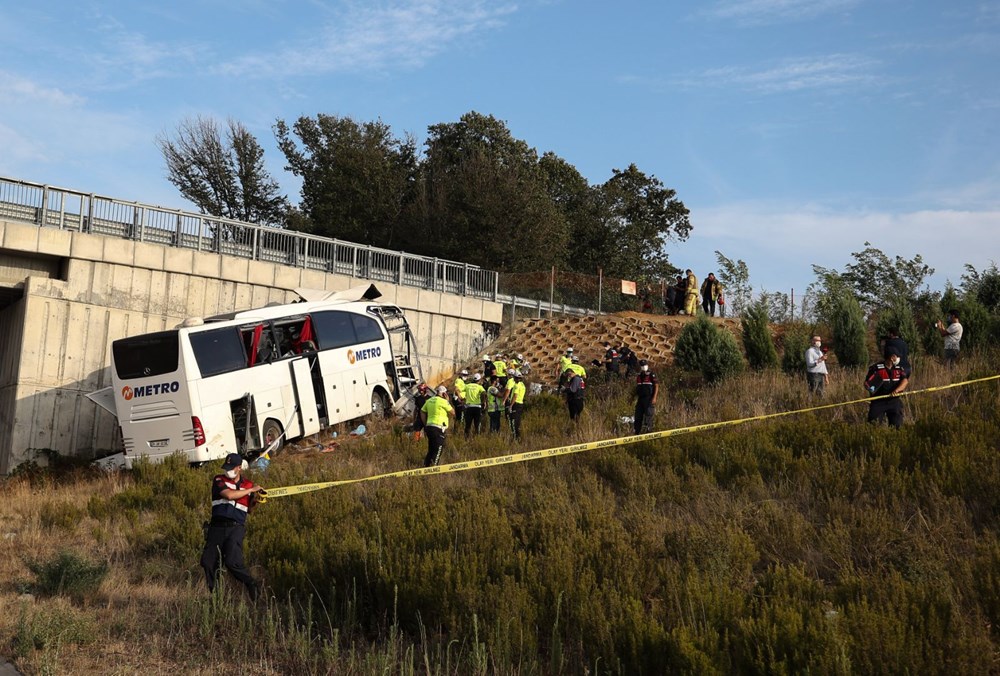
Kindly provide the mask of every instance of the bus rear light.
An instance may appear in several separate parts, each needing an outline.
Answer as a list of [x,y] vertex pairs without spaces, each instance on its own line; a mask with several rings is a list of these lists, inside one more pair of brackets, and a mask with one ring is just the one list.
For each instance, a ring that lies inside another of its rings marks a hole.
[[192,417],[192,423],[195,446],[197,447],[205,444],[206,439],[202,423],[198,417]]

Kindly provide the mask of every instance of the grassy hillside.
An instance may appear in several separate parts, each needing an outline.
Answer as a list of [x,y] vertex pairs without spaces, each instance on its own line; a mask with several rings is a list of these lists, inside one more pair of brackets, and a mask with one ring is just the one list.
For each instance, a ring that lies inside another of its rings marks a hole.
[[[993,383],[906,398],[907,422],[900,431],[865,425],[863,405],[554,459],[450,475],[384,481],[269,501],[251,516],[246,555],[270,588],[269,600],[249,607],[236,587],[213,599],[205,593],[198,562],[211,468],[192,470],[177,462],[109,476],[82,471],[15,476],[0,486],[0,537],[8,554],[0,560],[0,649],[27,673],[151,672],[214,673],[236,663],[244,673],[802,673],[984,673],[997,670],[1000,603],[1000,387]],[[808,406],[804,382],[768,371],[703,389],[685,377],[664,373],[658,429]],[[616,436],[616,419],[631,412],[625,386],[592,387],[582,425],[571,428],[559,400],[544,395],[531,401],[521,444],[495,438],[451,439],[443,463]],[[262,481],[266,486],[360,476],[420,465],[426,446],[391,428],[332,452],[279,455]],[[917,364],[916,388],[997,373],[998,359],[979,357],[949,373],[935,363]],[[826,401],[860,397],[860,372],[836,371]],[[54,562],[55,575],[35,575],[28,566]],[[87,563],[108,565],[101,585]]]

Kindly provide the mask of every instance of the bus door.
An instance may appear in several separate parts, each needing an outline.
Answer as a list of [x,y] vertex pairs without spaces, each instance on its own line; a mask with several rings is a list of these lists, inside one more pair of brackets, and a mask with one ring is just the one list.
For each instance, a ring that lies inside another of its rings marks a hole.
[[353,398],[353,393],[345,385],[345,379],[342,366],[337,363],[337,354],[342,350],[331,350],[318,352],[318,366],[322,379],[323,393],[325,400],[327,424],[331,425],[348,420],[356,416],[348,407],[348,401]]
[[307,357],[301,357],[290,360],[290,364],[299,420],[303,437],[318,433],[320,429],[320,415],[317,403],[310,366],[311,359]]

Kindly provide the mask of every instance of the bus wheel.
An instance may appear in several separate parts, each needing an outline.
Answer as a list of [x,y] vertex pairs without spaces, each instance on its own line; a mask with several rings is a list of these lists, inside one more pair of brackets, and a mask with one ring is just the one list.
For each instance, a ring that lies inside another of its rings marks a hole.
[[376,419],[382,419],[388,417],[389,407],[388,397],[383,390],[377,388],[373,390],[371,404],[372,417]]
[[262,430],[262,451],[266,450],[276,439],[280,439],[271,453],[276,455],[283,446],[282,428],[279,422],[273,419],[267,419],[264,424]]

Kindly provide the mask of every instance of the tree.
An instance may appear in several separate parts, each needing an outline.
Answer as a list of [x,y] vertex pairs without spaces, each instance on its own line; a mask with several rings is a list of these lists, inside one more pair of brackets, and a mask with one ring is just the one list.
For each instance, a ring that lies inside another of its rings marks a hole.
[[549,198],[561,213],[568,227],[567,254],[565,264],[572,271],[594,274],[598,267],[607,269],[608,263],[606,255],[613,245],[613,238],[608,224],[610,220],[598,190],[592,187],[573,165],[551,152],[545,152],[539,161],[546,192]]
[[707,382],[716,382],[742,372],[744,368],[743,359],[735,339],[731,333],[718,327],[705,316],[701,315],[693,322],[687,323],[678,337],[675,352],[675,358],[677,365],[686,370],[701,372]]
[[855,262],[847,265],[845,271],[842,275],[844,281],[853,288],[861,305],[867,310],[891,304],[896,298],[911,298],[917,295],[927,278],[934,273],[934,269],[923,263],[922,257],[918,254],[912,259],[907,260],[897,255],[893,261],[880,249],[876,248],[866,241],[864,251],[851,253]]
[[868,363],[868,354],[866,342],[866,328],[863,311],[855,295],[841,291],[831,298],[829,303],[830,313],[828,320],[833,334],[834,348],[839,364],[846,367],[861,366]]
[[992,313],[1000,313],[1000,271],[994,262],[980,273],[973,265],[965,264],[966,274],[962,276],[962,284],[963,298],[974,298]]
[[717,250],[715,254],[720,268],[717,276],[723,288],[723,293],[732,312],[735,316],[741,315],[750,303],[752,290],[749,280],[749,272],[747,264],[742,260],[733,261]]
[[184,197],[193,203],[204,213],[219,217],[272,226],[283,225],[288,205],[287,198],[281,194],[278,184],[265,168],[263,159],[264,153],[256,138],[239,122],[229,119],[224,130],[211,118],[196,117],[186,119],[179,124],[172,137],[164,134],[157,137],[156,142],[166,162],[169,181],[176,186]]
[[514,138],[502,120],[470,111],[457,122],[434,125],[428,128],[425,158],[422,164],[419,217],[422,238],[437,255],[455,258],[498,270],[515,272],[545,270],[553,265],[562,266],[566,260],[569,229],[565,218],[548,194],[545,174],[540,167],[536,151],[523,141]]
[[610,236],[602,255],[607,262],[606,268],[610,274],[627,279],[662,278],[676,274],[676,268],[669,263],[665,247],[669,241],[687,239],[692,228],[687,207],[676,196],[676,191],[665,187],[655,176],[648,176],[637,168],[635,164],[631,164],[624,170],[613,169],[613,177],[600,187],[600,194]]
[[815,333],[809,325],[804,322],[791,322],[784,327],[782,359],[781,363],[783,371],[789,374],[801,374],[806,372],[807,367],[805,359],[805,351],[811,346],[811,337]]
[[285,156],[288,170],[302,179],[300,208],[307,218],[309,231],[315,234],[384,247],[398,246],[403,227],[402,216],[407,205],[413,201],[417,170],[416,144],[412,137],[396,138],[388,125],[379,120],[361,123],[350,118],[319,114],[315,118],[301,117],[290,127],[282,120],[277,120],[274,128],[279,147]]
[[769,318],[769,309],[766,300],[762,299],[750,304],[743,313],[741,320],[741,325],[744,348],[750,367],[755,370],[777,367],[778,363],[778,358],[771,334]]

